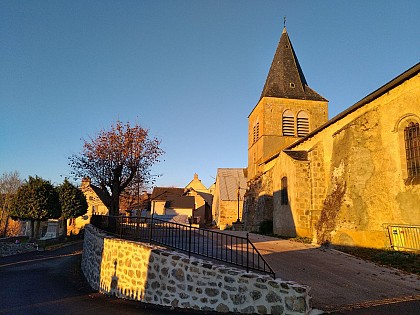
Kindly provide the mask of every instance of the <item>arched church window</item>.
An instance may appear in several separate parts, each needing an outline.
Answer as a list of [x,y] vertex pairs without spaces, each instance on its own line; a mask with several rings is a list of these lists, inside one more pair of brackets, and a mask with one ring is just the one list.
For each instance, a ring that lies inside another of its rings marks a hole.
[[297,120],[297,129],[298,137],[302,137],[306,136],[309,132],[309,117],[307,113],[303,111],[302,111],[298,113]]
[[258,121],[254,124],[253,129],[253,143],[254,143],[258,140],[259,136],[259,123]]
[[407,169],[409,178],[420,177],[420,138],[419,123],[411,122],[404,130],[404,136],[406,153]]
[[287,205],[289,204],[288,199],[287,182],[287,177],[283,177],[281,180],[281,205]]
[[295,124],[293,111],[287,110],[283,113],[282,122],[282,126],[283,136],[295,136],[295,130],[294,126]]

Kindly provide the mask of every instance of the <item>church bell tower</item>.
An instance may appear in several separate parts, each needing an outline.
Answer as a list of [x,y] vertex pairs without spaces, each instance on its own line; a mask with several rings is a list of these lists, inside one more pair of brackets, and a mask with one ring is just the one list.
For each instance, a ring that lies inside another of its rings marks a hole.
[[290,144],[305,136],[328,120],[328,101],[309,87],[299,63],[285,27],[284,27],[259,101],[248,117],[248,180],[252,180],[256,176],[263,171],[261,166]]

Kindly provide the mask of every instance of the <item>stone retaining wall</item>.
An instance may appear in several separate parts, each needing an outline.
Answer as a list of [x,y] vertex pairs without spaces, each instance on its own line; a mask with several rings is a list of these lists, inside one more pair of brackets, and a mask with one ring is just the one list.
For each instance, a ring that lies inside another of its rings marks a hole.
[[145,244],[110,237],[90,225],[86,227],[82,263],[82,270],[88,281],[95,290],[122,298],[166,306],[205,311],[253,313],[262,314],[308,314],[311,310],[310,288],[293,282],[274,280],[268,276],[251,273],[235,268],[218,265],[176,252]]
[[33,244],[23,244],[19,243],[19,244],[3,242],[0,241],[0,257],[10,256],[33,251],[37,250],[37,246],[36,248]]

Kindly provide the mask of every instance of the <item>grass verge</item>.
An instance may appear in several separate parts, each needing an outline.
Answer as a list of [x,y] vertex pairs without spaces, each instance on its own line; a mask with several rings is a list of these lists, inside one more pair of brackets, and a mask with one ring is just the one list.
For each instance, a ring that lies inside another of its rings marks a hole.
[[333,248],[340,251],[344,252],[363,259],[374,262],[381,265],[388,266],[404,271],[415,274],[420,275],[420,253],[409,252],[397,251],[390,249],[378,249],[357,247],[343,246],[339,246],[335,245]]

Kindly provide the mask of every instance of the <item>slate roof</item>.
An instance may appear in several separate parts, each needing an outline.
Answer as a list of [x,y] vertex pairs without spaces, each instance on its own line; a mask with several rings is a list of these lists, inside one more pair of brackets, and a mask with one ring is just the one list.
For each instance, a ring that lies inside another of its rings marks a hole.
[[309,87],[306,80],[288,35],[286,28],[284,28],[270,68],[261,96],[261,98],[266,97],[297,99],[320,101],[328,101]]
[[195,206],[195,198],[192,196],[178,196],[172,195],[174,196],[169,196],[165,204],[166,209],[167,208],[176,208],[189,209],[193,209]]
[[155,200],[166,201],[165,207],[170,208],[176,208],[193,209],[195,205],[195,200],[193,196],[186,196],[183,194],[187,191],[183,188],[167,187],[154,187],[151,197],[151,200]]
[[241,168],[219,168],[217,172],[217,179],[219,182],[220,195],[220,199],[226,201],[237,201],[237,195],[238,183],[240,188],[240,200],[243,200],[244,196],[247,186],[247,180],[244,173],[245,169]]
[[209,193],[205,193],[203,192],[197,191],[197,194],[201,196],[205,201],[207,204],[211,206],[212,205],[213,195]]
[[167,200],[169,196],[170,197],[175,196],[181,196],[184,194],[185,190],[184,188],[164,187],[155,187],[153,190],[151,197],[152,200]]
[[291,157],[296,160],[303,161],[308,161],[308,152],[306,151],[298,151],[284,150],[285,153]]

